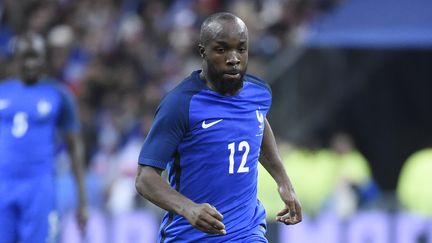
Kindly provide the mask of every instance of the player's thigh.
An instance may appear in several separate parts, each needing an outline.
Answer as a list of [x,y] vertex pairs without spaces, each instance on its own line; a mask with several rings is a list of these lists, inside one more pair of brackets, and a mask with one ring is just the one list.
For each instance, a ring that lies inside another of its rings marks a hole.
[[245,243],[268,243],[268,241],[265,236],[266,232],[266,228],[264,226],[260,225],[259,225],[253,229],[249,232],[248,236],[241,240],[243,241],[240,242]]
[[10,186],[8,186],[9,183],[0,180],[0,197],[1,195],[0,204],[0,243],[11,243],[16,241],[17,227],[17,222],[18,212],[15,206],[14,201],[15,196],[14,192]]
[[16,242],[17,230],[17,216],[15,212],[9,208],[5,208],[0,206],[0,243],[11,243]]
[[268,241],[264,235],[252,235],[246,238],[246,239],[241,242],[245,243],[268,243]]
[[20,202],[22,212],[19,225],[19,232],[20,238],[22,243],[31,242],[45,242],[50,233],[58,226],[52,224],[56,223],[57,219],[54,209],[54,203],[55,197],[52,177],[36,178],[31,184],[28,184],[27,191],[27,195],[23,196],[23,201]]

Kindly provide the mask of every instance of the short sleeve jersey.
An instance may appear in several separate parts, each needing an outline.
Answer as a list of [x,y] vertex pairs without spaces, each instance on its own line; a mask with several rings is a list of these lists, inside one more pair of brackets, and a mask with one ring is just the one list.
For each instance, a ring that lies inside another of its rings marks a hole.
[[35,84],[31,85],[27,85],[17,79],[11,79],[0,82],[0,178],[23,178],[44,175],[53,173],[55,149],[56,145],[55,133],[57,129],[68,131],[77,131],[79,124],[76,107],[72,97],[65,87],[53,80],[42,80]]
[[227,235],[223,236],[207,234],[195,229],[181,216],[169,212],[164,216],[161,226],[159,242],[199,242],[204,239],[208,242],[221,242],[236,241],[253,229],[260,225],[265,226],[265,212],[257,197],[257,166],[263,134],[265,117],[271,105],[271,91],[268,85],[262,80],[251,75],[245,75],[243,87],[236,95],[230,96],[223,95],[209,89],[199,77],[200,71],[195,71],[164,97],[157,110],[152,127],[144,143],[139,158],[139,164],[156,167],[160,169],[168,169],[168,174],[170,185],[182,194],[197,203],[209,203],[225,216],[222,222],[226,225]]

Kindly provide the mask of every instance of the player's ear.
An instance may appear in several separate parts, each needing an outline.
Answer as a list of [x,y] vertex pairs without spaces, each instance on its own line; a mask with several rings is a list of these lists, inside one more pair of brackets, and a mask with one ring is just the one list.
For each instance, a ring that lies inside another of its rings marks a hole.
[[203,58],[205,58],[206,55],[204,46],[201,44],[198,45],[200,56]]

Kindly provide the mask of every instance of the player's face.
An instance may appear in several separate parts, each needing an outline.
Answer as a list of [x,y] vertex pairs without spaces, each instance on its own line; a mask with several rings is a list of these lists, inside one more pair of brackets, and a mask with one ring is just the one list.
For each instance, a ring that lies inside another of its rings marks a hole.
[[21,76],[24,81],[25,82],[31,84],[37,82],[40,77],[42,73],[45,62],[44,56],[40,54],[33,50],[30,50],[30,49],[23,52],[19,55],[20,68],[20,72]]
[[243,87],[243,77],[247,69],[248,57],[248,41],[247,30],[244,25],[240,25],[236,22],[233,21],[229,22],[221,23],[221,30],[215,34],[215,38],[213,39],[206,45],[204,59],[206,66],[207,77],[217,91],[223,94],[233,95]]

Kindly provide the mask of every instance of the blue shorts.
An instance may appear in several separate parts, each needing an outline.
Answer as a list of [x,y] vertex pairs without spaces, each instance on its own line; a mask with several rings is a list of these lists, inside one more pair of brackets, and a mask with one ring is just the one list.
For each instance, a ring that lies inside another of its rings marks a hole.
[[183,239],[169,237],[162,241],[160,234],[159,237],[158,242],[169,243],[191,243],[195,242],[218,243],[269,243],[265,236],[266,232],[266,227],[263,225],[259,225],[253,228],[252,228],[246,232],[243,232],[240,234],[232,236],[227,235],[225,236],[209,235],[210,237],[197,240],[195,239],[189,239],[186,235]]
[[257,227],[253,229],[250,235],[245,238],[241,240],[241,242],[248,243],[268,243],[268,242],[265,236],[266,232],[266,228],[264,226],[260,225],[257,226]]
[[55,237],[50,234],[50,229],[56,228],[49,226],[57,222],[57,217],[54,210],[54,181],[52,176],[43,176],[26,179],[6,179],[0,178],[0,243],[7,243],[20,242],[24,243],[37,242],[48,242],[50,237]]

